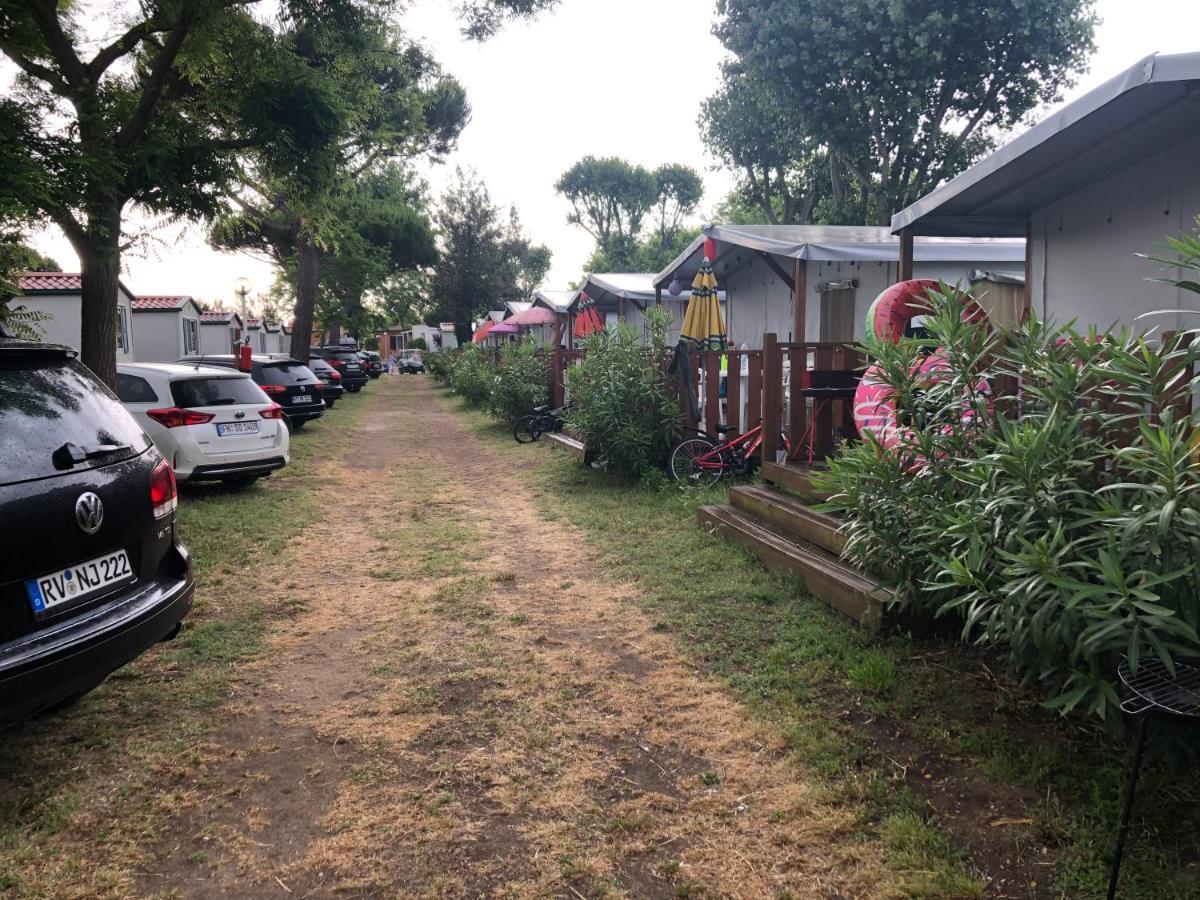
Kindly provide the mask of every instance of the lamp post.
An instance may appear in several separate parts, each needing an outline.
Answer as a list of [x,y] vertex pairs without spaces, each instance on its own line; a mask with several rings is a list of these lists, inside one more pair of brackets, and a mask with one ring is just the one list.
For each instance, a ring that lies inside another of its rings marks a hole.
[[250,288],[250,280],[244,276],[235,279],[235,284],[234,291],[240,302],[240,314],[242,321],[242,328],[244,341],[249,342],[248,329],[248,314],[247,299]]

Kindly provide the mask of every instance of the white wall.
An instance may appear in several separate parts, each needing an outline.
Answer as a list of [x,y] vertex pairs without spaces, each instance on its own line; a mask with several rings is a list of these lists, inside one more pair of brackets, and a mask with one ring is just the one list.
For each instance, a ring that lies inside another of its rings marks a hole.
[[139,362],[172,362],[182,357],[182,346],[181,315],[175,311],[135,311],[134,317],[137,339],[135,345],[135,360]]
[[[45,314],[50,317],[36,324],[46,342],[63,344],[79,350],[81,341],[81,298],[79,294],[61,294],[57,295],[38,295],[15,298],[14,303]],[[118,304],[124,311],[125,320],[129,323],[131,352],[124,352],[117,346],[117,362],[131,362],[135,360],[137,328],[131,310],[129,297],[122,291],[118,295]]]
[[206,355],[215,354],[228,354],[233,352],[233,337],[236,326],[226,323],[206,323],[202,322],[200,328],[200,347],[201,353]]
[[1198,309],[1200,297],[1168,286],[1147,282],[1147,278],[1178,271],[1161,272],[1162,265],[1135,258],[1137,252],[1165,255],[1162,246],[1166,237],[1193,229],[1195,216],[1200,213],[1200,135],[1180,143],[1032,214],[1033,304],[1039,314],[1062,323],[1076,318],[1081,327],[1094,323],[1103,328],[1117,321],[1140,329],[1197,327],[1200,316],[1175,313],[1138,320],[1136,316],[1157,310]]

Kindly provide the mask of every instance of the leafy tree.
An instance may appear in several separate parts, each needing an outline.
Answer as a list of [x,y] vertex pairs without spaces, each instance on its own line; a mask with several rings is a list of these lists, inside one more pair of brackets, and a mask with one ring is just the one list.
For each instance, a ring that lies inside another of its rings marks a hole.
[[[270,31],[241,10],[246,0],[144,0],[115,39],[97,44],[88,33],[90,7],[51,0],[0,0],[0,51],[21,70],[16,92],[0,100],[0,119],[9,138],[0,144],[0,168],[21,175],[11,183],[22,204],[62,229],[80,259],[82,272],[81,357],[109,385],[115,382],[115,314],[122,242],[122,214],[130,203],[167,216],[194,216],[213,209],[215,191],[228,177],[228,150],[260,141],[287,141],[286,129],[269,134],[250,126],[231,129],[229,114],[240,106],[262,103],[266,97],[249,97],[243,77],[246,68],[272,66],[274,48]],[[307,7],[330,12],[338,0],[303,0]],[[277,5],[278,15],[291,15],[291,2]]]
[[598,248],[617,270],[628,270],[636,252],[637,243],[646,216],[655,206],[661,193],[655,175],[644,168],[615,157],[601,158],[586,156],[565,172],[556,184],[556,190],[567,198],[573,208],[567,222],[578,225],[595,238]]
[[661,250],[665,251],[677,245],[685,218],[695,212],[703,196],[704,188],[702,179],[693,168],[680,164],[665,164],[653,171],[658,193],[655,209],[654,235]]
[[41,334],[36,324],[46,318],[45,314],[32,311],[23,305],[12,301],[19,292],[19,278],[25,271],[62,271],[61,266],[53,259],[42,254],[24,243],[24,236],[19,232],[0,233],[0,325],[16,336],[28,339],[37,339]]
[[522,233],[514,211],[510,211],[508,222],[503,224],[501,210],[493,204],[487,188],[475,173],[458,169],[456,183],[446,191],[436,217],[442,256],[431,284],[436,318],[453,322],[460,346],[470,342],[472,321],[489,309],[497,308],[506,302],[528,296],[527,286],[536,285],[544,275],[549,263],[549,250],[532,247]]
[[1029,0],[982,4],[924,0],[896,3],[873,0],[719,0],[716,33],[751,78],[775,87],[771,94],[783,114],[798,122],[814,145],[823,147],[870,193],[866,222],[886,225],[892,214],[960,171],[993,146],[997,132],[1015,126],[1033,107],[1056,99],[1093,50],[1094,0]]

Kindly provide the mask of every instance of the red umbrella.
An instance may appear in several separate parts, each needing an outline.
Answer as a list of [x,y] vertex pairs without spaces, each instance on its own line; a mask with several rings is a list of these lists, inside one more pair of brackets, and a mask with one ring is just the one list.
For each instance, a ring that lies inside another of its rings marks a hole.
[[599,315],[594,303],[586,293],[581,293],[580,298],[581,302],[579,312],[576,317],[574,328],[574,336],[578,338],[585,338],[604,329],[604,324]]
[[496,323],[489,319],[475,331],[472,339],[474,343],[481,343],[486,337]]
[[542,326],[552,326],[558,323],[558,315],[549,309],[542,307],[532,307],[522,312],[514,315],[504,322],[508,324],[525,327]]

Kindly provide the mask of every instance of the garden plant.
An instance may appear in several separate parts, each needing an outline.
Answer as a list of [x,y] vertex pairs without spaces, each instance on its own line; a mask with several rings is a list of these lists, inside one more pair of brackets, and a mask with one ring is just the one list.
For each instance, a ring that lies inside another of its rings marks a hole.
[[[891,393],[905,437],[889,450],[872,437],[841,449],[824,479],[831,508],[846,516],[846,557],[895,585],[895,605],[907,613],[953,620],[965,639],[1000,653],[1010,670],[1045,693],[1049,705],[1064,711],[1083,709],[1116,728],[1120,723],[1118,665],[1126,659],[1132,668],[1153,655],[1169,667],[1182,657],[1200,655],[1200,476],[1189,402],[1197,380],[1192,373],[1200,346],[1190,332],[1170,336],[1121,330],[1083,332],[1033,319],[1003,335],[984,322],[964,321],[965,294],[944,284],[930,295],[925,336],[902,338],[897,344],[867,336],[865,349]],[[943,358],[933,375],[917,371],[934,351]]]
[[502,350],[500,364],[496,370],[491,394],[489,411],[496,419],[511,424],[537,407],[549,403],[549,382],[546,354],[540,351],[541,344],[532,337],[521,341],[508,343]]

